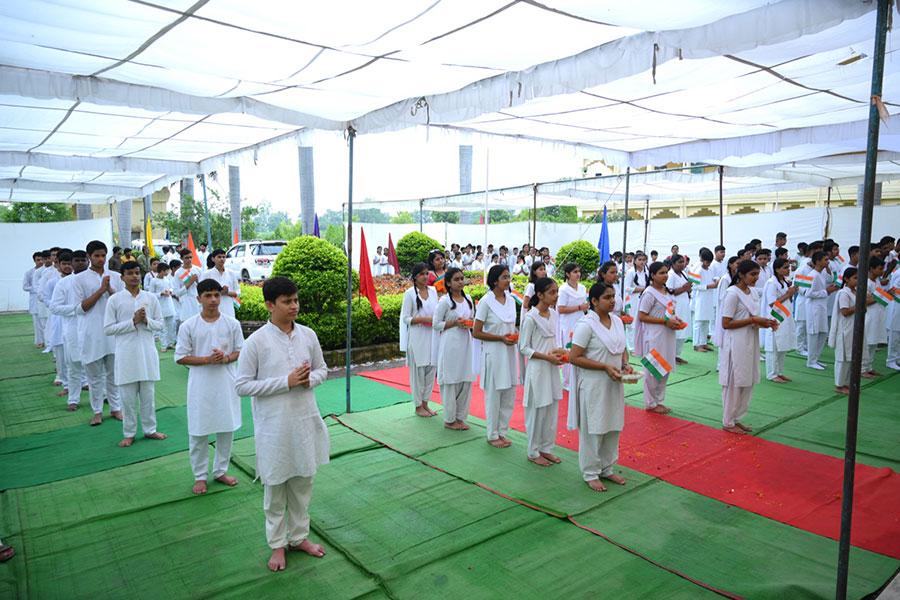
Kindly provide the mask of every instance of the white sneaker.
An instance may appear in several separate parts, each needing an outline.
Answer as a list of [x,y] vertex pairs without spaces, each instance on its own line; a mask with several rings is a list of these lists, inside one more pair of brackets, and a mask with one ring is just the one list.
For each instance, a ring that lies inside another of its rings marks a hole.
[[900,371],[900,362],[896,361],[894,361],[886,364],[887,368]]
[[818,363],[814,363],[816,364],[807,364],[806,366],[809,368],[817,370],[825,370],[824,366]]
[[806,351],[799,351],[798,349],[797,354],[800,356],[804,357],[808,357],[808,352]]

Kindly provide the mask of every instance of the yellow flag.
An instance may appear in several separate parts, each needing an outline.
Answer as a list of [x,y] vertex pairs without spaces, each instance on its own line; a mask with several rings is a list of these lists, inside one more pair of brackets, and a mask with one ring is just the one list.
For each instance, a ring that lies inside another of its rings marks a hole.
[[156,253],[153,244],[152,230],[151,223],[149,215],[146,220],[146,226],[145,230],[146,244],[149,250],[149,257],[155,257]]

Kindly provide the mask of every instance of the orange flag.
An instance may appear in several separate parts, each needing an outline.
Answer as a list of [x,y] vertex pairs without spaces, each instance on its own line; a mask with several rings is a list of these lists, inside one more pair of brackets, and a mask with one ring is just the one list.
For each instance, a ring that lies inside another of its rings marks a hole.
[[191,232],[189,230],[187,245],[192,254],[192,264],[198,267],[202,267],[194,242],[192,236]]
[[237,244],[239,241],[239,233],[237,228],[234,229],[233,238],[233,244]]
[[360,279],[359,290],[360,295],[367,297],[371,305],[376,318],[380,319],[383,311],[378,302],[375,287],[368,255],[364,232],[361,227],[360,232],[360,256],[359,279]]

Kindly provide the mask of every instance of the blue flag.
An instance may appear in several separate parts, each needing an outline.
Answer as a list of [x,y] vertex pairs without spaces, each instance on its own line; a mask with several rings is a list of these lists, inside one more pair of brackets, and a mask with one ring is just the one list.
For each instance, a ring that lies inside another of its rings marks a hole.
[[314,226],[313,235],[318,238],[321,237],[320,234],[319,224],[317,214],[315,214],[314,217]]
[[610,244],[607,220],[607,209],[604,205],[601,231],[597,246],[599,251],[601,264],[610,260]]

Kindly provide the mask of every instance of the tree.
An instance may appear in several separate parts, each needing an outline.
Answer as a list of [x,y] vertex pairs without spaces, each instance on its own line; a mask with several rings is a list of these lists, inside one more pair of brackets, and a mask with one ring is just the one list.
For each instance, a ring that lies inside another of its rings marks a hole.
[[329,224],[324,234],[324,239],[344,251],[345,232],[342,226],[334,224]]
[[0,219],[5,222],[18,223],[49,222],[55,222],[72,220],[73,216],[72,208],[66,204],[58,203],[43,203],[13,202],[11,206],[0,213]]
[[459,223],[460,219],[460,213],[457,211],[440,212],[436,211],[430,211],[431,218],[433,222]]
[[260,237],[268,239],[282,239],[278,236],[272,235],[280,225],[287,223],[291,223],[292,220],[286,212],[282,211],[273,212],[269,202],[262,202],[256,207],[257,213],[253,220],[256,228],[256,232]]
[[344,216],[342,211],[327,210],[319,219],[320,230],[324,230],[331,225],[337,225],[342,227],[344,222]]
[[301,235],[302,233],[302,223],[298,222],[291,222],[286,220],[279,223],[272,232],[264,235],[262,239],[279,240],[289,241]]
[[408,211],[400,211],[389,220],[393,224],[412,224],[416,222],[412,214]]
[[353,218],[354,222],[371,223],[389,223],[391,220],[388,214],[377,208],[370,208],[366,209],[355,209],[354,211]]
[[489,223],[508,223],[513,221],[515,215],[514,211],[510,210],[489,210]]
[[[207,234],[203,203],[188,195],[182,195],[181,213],[169,212],[153,215],[153,226],[166,228],[172,240],[184,240],[190,232],[196,244],[206,243]],[[232,245],[233,235],[227,204],[215,190],[210,190],[212,197],[209,202],[209,217],[213,248],[228,248]],[[243,207],[241,213],[241,239],[256,239],[257,233],[254,220],[258,213],[258,209],[251,207]]]
[[[573,223],[578,222],[577,208],[573,206],[550,206],[537,209],[537,220],[544,222]],[[533,209],[527,209],[522,211],[517,215],[516,220],[521,221],[528,221],[532,220]]]

